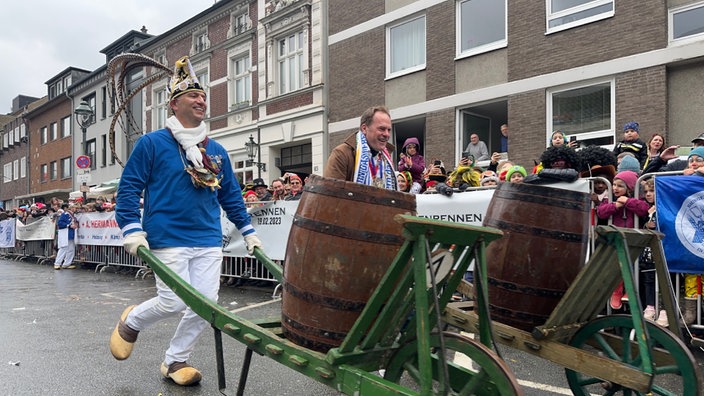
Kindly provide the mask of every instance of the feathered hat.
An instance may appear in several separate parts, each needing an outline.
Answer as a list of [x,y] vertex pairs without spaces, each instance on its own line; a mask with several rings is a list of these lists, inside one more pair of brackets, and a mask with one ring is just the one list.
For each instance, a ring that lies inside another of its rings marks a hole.
[[169,85],[170,101],[185,93],[194,91],[205,92],[201,86],[192,66],[188,56],[185,56],[176,61],[173,75],[171,78]]

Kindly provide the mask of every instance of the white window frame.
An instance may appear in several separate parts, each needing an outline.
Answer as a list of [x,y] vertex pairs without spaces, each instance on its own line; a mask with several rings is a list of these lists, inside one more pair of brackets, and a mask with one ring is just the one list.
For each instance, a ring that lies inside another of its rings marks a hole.
[[49,165],[49,180],[53,181],[58,180],[58,161],[51,161]]
[[17,159],[15,159],[12,164],[13,168],[13,180],[18,180],[19,178],[19,160]]
[[248,31],[252,27],[252,23],[248,11],[244,12],[245,13],[232,14],[231,19],[231,28],[228,33],[228,38],[236,37],[237,36]]
[[3,134],[3,148],[5,149],[9,147],[9,138],[10,132]]
[[[470,2],[473,0],[461,0],[456,3],[456,53],[458,59],[492,51],[498,49],[507,47],[508,42],[507,39],[508,31],[507,27],[508,23],[507,13],[508,5],[508,0],[503,0],[504,8],[503,24],[504,30],[504,35],[502,39],[476,46],[465,50],[462,49],[462,30],[463,26],[462,21],[462,5]],[[499,4],[502,0],[488,0],[493,4]]]
[[[616,140],[616,83],[614,78],[609,79],[603,79],[586,82],[582,82],[558,87],[554,87],[546,90],[546,125],[547,127],[545,139],[548,145],[553,131],[564,129],[558,125],[553,125],[553,95],[564,92],[588,87],[608,84],[610,88],[610,127],[606,129],[580,133],[576,134],[578,141],[607,137],[611,137],[614,143],[613,144],[602,146],[608,149],[613,149]],[[569,135],[576,135],[568,130],[563,131]]]
[[40,167],[40,182],[45,183],[49,181],[49,175],[48,164],[42,164]]
[[72,159],[70,156],[61,159],[61,179],[66,179],[71,178],[72,174]]
[[[396,24],[390,25],[386,28],[386,79],[390,79],[405,75],[421,70],[425,69],[427,60],[427,21],[425,13],[404,20]],[[422,60],[419,64],[407,67],[407,68],[396,70],[392,70],[392,60],[394,44],[392,40],[392,36],[393,30],[402,26],[419,21],[422,20]]]
[[208,37],[208,32],[207,28],[196,31],[192,34],[192,43],[191,54],[198,54],[203,52],[209,49],[211,45],[210,41]]
[[[704,40],[704,32],[690,35],[684,36],[677,38],[674,37],[674,21],[675,15],[697,9],[704,9],[704,2],[697,2],[699,3],[690,4],[685,6],[673,8],[668,11],[668,36],[670,44],[678,45],[692,42]],[[703,26],[704,25],[704,21],[702,21]]]
[[[560,11],[552,12],[552,0],[546,0],[546,34],[554,33],[590,23],[607,18],[613,17],[615,13],[615,0],[586,0],[583,4]],[[555,19],[563,18],[578,14],[579,13],[603,6],[611,3],[612,6],[610,11],[603,12],[596,15],[573,20],[550,28],[550,22]]]
[[9,162],[3,165],[3,183],[8,183],[12,181],[12,162]]
[[155,87],[153,91],[154,95],[153,101],[154,105],[153,130],[161,129],[165,127],[165,122],[168,117],[169,103],[169,96],[167,88],[164,84],[163,86]]
[[20,178],[25,178],[26,176],[27,161],[27,157],[26,156],[22,156],[20,160]]
[[60,134],[61,138],[65,138],[71,136],[71,118],[72,117],[68,116],[61,119],[61,132]]
[[41,127],[39,131],[40,135],[40,144],[43,145],[48,143],[48,127],[44,126],[45,127]]
[[[230,98],[231,108],[235,108],[243,104],[251,104],[252,100],[252,72],[251,53],[247,51],[231,57],[230,66],[231,67],[230,74],[232,76],[232,82],[229,87],[230,91]],[[238,65],[242,60],[247,60],[245,68],[238,73]],[[238,82],[243,82],[244,86],[244,91],[241,96],[238,88]]]
[[21,139],[26,137],[26,127],[24,123],[23,123],[21,124],[20,125],[20,139]]
[[52,122],[51,124],[50,122],[49,133],[49,140],[52,141],[57,140],[58,138],[58,123],[56,122]]
[[[308,60],[308,40],[307,29],[293,31],[276,39],[276,58],[277,90],[279,95],[285,94],[299,90],[307,86],[308,82],[306,76],[308,68],[307,64]],[[293,51],[288,49],[290,40],[293,36],[296,47]],[[281,41],[285,42],[286,52],[281,54]],[[294,72],[295,78],[292,82],[290,78],[292,68]],[[283,76],[282,69],[286,70],[287,74]]]
[[16,126],[14,129],[14,142],[20,142],[20,133],[19,126]]

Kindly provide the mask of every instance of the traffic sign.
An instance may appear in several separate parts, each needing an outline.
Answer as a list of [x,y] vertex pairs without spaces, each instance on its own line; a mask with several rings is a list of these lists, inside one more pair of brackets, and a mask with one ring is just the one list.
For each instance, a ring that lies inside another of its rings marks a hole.
[[76,158],[76,165],[81,169],[89,168],[91,164],[91,162],[90,157],[83,155],[80,156]]

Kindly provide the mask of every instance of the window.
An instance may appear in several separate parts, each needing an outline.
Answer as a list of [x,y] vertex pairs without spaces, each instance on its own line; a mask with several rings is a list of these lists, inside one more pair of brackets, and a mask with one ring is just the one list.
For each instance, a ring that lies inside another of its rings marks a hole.
[[614,14],[614,0],[546,0],[547,20],[547,32],[549,33],[567,29],[613,16]]
[[249,14],[247,13],[234,16],[232,21],[233,35],[234,36],[238,35],[244,32],[249,29],[250,24],[249,19]]
[[686,38],[695,38],[702,39],[704,35],[704,4],[701,3],[671,10],[669,14],[670,34],[670,41]]
[[41,167],[41,182],[43,183],[48,182],[49,179],[48,166],[47,164],[42,164]]
[[207,30],[202,30],[197,32],[193,36],[193,47],[191,53],[196,54],[202,52],[206,50],[210,47],[210,42],[209,42]]
[[107,108],[107,91],[106,87],[102,87],[101,90],[101,119],[105,119],[106,118]]
[[96,122],[95,121],[96,117],[95,118],[96,112],[96,97],[95,93],[92,94],[82,98],[81,100],[87,102],[91,109],[92,109],[93,115],[88,122],[86,126],[86,127]]
[[233,61],[234,81],[233,87],[234,93],[234,105],[245,103],[249,103],[251,100],[251,82],[250,59],[249,53],[245,56],[238,58]]
[[[208,70],[207,68],[203,70],[197,70],[196,72],[196,76],[199,82],[199,83],[205,92],[206,94],[206,100],[207,102],[207,97],[209,97],[209,77]],[[168,97],[167,100],[168,102]]]
[[425,16],[421,16],[414,19],[408,20],[402,23],[389,27],[387,31],[387,77],[391,78],[401,75],[410,73],[425,68],[426,56],[426,37]]
[[19,126],[16,126],[14,129],[14,141],[16,142],[20,142],[20,135]]
[[304,32],[300,31],[278,40],[278,60],[279,94],[285,94],[300,89],[304,83],[304,78],[303,74],[305,69],[304,49],[306,46],[306,40]]
[[168,118],[168,99],[169,95],[166,87],[164,87],[157,90],[154,101],[156,105],[156,113],[155,120],[156,122],[155,129],[160,129],[164,128],[166,119]]
[[3,183],[7,183],[12,181],[12,171],[13,171],[11,162],[9,162],[3,165]]
[[300,166],[298,165],[308,164],[312,163],[312,146],[310,143],[304,144],[290,147],[282,148],[280,152],[280,163],[282,168]]
[[458,13],[459,15],[457,19],[458,27],[457,49],[458,55],[472,55],[504,47],[507,45],[507,25],[506,0],[466,0],[458,2]]
[[108,135],[105,134],[101,135],[101,167],[103,167],[107,166],[107,136]]
[[3,148],[5,148],[5,149],[9,147],[9,133],[5,133],[4,135],[3,133]]
[[50,140],[56,140],[58,137],[57,123],[51,123],[50,126]]
[[66,179],[71,178],[72,172],[72,164],[71,157],[61,158],[61,177],[62,179]]
[[64,118],[61,121],[61,136],[62,138],[69,137],[71,134],[71,117],[69,116]]
[[24,178],[26,177],[27,159],[26,157],[22,157],[20,160],[20,178]]
[[95,139],[91,139],[86,142],[86,151],[85,155],[87,155],[90,159],[91,163],[90,167],[92,171],[96,169],[96,141]]
[[585,86],[578,86],[565,89],[548,91],[548,117],[547,122],[548,128],[546,142],[550,137],[552,131],[559,130],[570,136],[575,135],[582,146],[591,145],[609,146],[614,144],[615,103],[614,84],[613,80]]
[[46,144],[48,141],[48,132],[47,127],[43,127],[41,128],[40,129],[40,144]]
[[26,136],[26,127],[24,123],[23,122],[20,126],[20,139],[25,138]]
[[49,170],[49,174],[50,180],[57,180],[58,176],[58,174],[57,161],[53,161],[50,163]]
[[13,170],[12,174],[13,176],[13,180],[15,180],[19,179],[19,160],[14,160],[12,164],[13,166]]

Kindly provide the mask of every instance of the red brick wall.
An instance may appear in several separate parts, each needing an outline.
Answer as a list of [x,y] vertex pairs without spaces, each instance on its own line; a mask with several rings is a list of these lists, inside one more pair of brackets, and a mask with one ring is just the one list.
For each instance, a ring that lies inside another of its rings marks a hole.
[[[71,135],[61,139],[60,123],[62,118],[72,114],[71,102],[67,99],[63,99],[56,102],[50,102],[40,108],[30,121],[29,127],[31,151],[29,162],[30,194],[48,190],[72,188],[73,182],[72,178],[61,180],[61,158],[72,156],[72,167],[75,162],[76,156],[82,154],[82,148],[77,153],[73,153],[72,138],[75,138],[78,142],[82,141],[81,129],[75,125]],[[40,128],[45,126],[49,129],[52,122],[58,123],[59,138],[41,146]],[[48,170],[52,161],[57,161],[57,179],[45,183],[41,182],[41,164],[47,164]],[[75,166],[70,173],[75,177]]]
[[272,115],[284,111],[293,109],[299,107],[312,104],[313,102],[313,92],[308,92],[300,94],[278,100],[273,101],[267,104],[267,115]]

